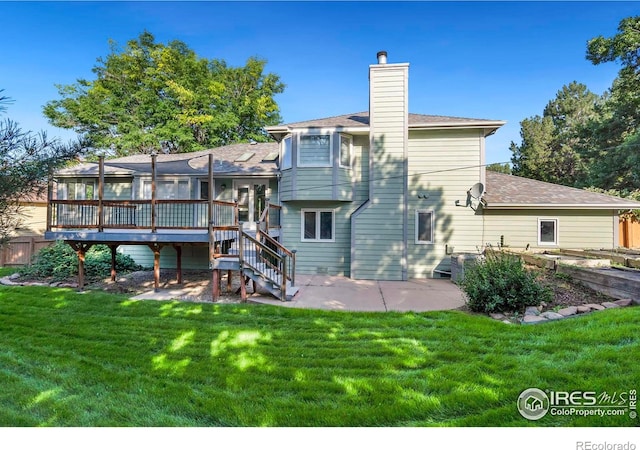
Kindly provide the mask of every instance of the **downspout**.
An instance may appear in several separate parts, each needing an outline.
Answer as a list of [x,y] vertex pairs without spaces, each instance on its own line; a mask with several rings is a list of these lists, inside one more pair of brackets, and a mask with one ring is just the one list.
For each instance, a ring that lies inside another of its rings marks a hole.
[[47,213],[46,222],[46,232],[51,232],[52,226],[52,209],[53,207],[52,203],[53,197],[53,178],[50,174],[47,185],[47,208],[46,215]]
[[409,134],[408,129],[408,113],[409,109],[408,100],[408,72],[407,70],[405,81],[406,84],[404,90],[405,100],[404,98],[405,112],[404,118],[403,145],[403,252],[401,264],[401,276],[403,281],[408,281],[408,188],[408,174],[409,170],[408,157],[409,152],[408,147]]
[[213,207],[214,205],[213,200],[214,190],[213,181],[214,183],[213,174],[213,154],[209,152],[208,159],[208,221],[209,243],[209,266],[213,268],[213,260],[215,240],[214,237],[214,220]]

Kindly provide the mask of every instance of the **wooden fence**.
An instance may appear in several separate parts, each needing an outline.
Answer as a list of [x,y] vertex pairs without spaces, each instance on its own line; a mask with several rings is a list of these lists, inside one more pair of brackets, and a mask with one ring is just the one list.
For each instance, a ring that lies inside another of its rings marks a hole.
[[632,248],[640,248],[640,221],[635,218],[620,218],[619,227],[619,244],[621,247]]
[[5,246],[0,251],[0,266],[19,266],[29,264],[34,254],[35,254],[41,249],[54,243],[54,241],[44,239],[42,236],[24,236],[14,238]]

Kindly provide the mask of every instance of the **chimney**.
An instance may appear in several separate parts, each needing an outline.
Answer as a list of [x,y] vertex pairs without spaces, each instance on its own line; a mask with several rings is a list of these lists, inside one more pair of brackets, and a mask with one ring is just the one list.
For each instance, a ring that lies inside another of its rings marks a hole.
[[[355,247],[352,254],[351,276],[357,279],[373,279],[406,280],[408,276],[408,183],[408,63],[387,63],[387,51],[378,51],[376,64],[369,65],[369,195],[370,201],[365,209],[361,209],[352,221],[352,233],[355,238]],[[394,264],[385,265],[384,274],[378,268],[369,266],[365,263],[372,260],[389,262],[394,260]],[[358,236],[380,236],[384,236],[385,245],[381,246],[374,240],[365,241],[359,240]]]

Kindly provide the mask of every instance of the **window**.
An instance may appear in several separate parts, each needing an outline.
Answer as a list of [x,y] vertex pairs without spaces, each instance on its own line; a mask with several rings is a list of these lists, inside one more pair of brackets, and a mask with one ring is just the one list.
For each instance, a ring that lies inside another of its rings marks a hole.
[[352,137],[344,135],[340,135],[340,167],[351,167],[351,159]]
[[292,156],[291,151],[292,153],[291,144],[292,140],[290,136],[283,139],[282,144],[282,160],[281,169],[290,169],[292,166]]
[[[156,180],[156,199],[161,200],[190,199],[190,195],[189,180]],[[151,180],[143,180],[143,198],[147,199],[151,199],[151,190],[152,184]]]
[[315,167],[330,167],[332,164],[331,139],[331,135],[300,135],[298,143],[298,166],[302,167],[306,166]]
[[58,183],[58,199],[75,200],[92,200],[98,197],[97,189],[94,180],[80,180],[72,182]]
[[306,210],[302,209],[302,235],[301,237],[302,241],[334,241],[334,231],[335,219],[333,210]]
[[558,245],[558,219],[538,219],[538,245]]
[[415,227],[416,233],[416,243],[426,244],[430,244],[434,243],[434,212],[431,210],[417,210],[416,213]]

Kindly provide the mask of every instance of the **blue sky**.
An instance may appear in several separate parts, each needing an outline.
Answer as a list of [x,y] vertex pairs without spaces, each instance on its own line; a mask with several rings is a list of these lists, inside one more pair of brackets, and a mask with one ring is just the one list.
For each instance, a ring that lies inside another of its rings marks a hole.
[[15,101],[5,115],[18,122],[24,130],[46,130],[49,135],[69,139],[73,133],[50,127],[42,114],[42,105],[59,97],[54,84],[71,84],[78,78],[91,78],[96,59],[109,54],[109,38],[123,45],[147,29],[161,42],[180,39],[202,57],[223,59],[232,65],[242,65],[250,55],[268,59],[267,70],[279,74],[287,89],[276,97],[285,123],[362,111],[368,109],[368,68],[379,50],[388,50],[389,62],[410,62],[409,104],[411,112],[419,113],[506,120],[508,124],[487,140],[487,162],[502,162],[510,160],[509,142],[519,142],[520,120],[540,113],[561,87],[576,79],[598,95],[610,86],[620,67],[612,63],[594,67],[585,57],[587,40],[598,35],[613,36],[621,18],[639,14],[638,2],[0,2],[0,88]]

